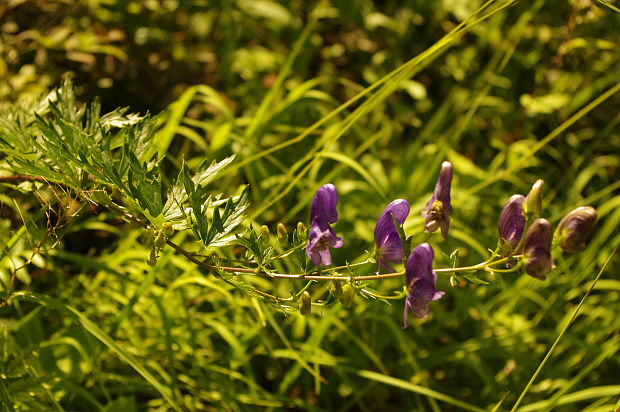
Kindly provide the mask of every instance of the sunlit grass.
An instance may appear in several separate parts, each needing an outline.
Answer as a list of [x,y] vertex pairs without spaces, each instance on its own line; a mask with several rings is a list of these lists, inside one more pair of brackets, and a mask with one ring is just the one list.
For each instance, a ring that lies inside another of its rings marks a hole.
[[[66,193],[68,187],[36,181],[3,181],[0,267],[3,285],[0,330],[0,402],[5,411],[127,411],[278,410],[288,408],[304,410],[515,410],[608,411],[618,407],[620,281],[617,276],[620,214],[618,104],[620,65],[616,45],[619,18],[612,3],[565,5],[558,2],[491,1],[463,6],[451,1],[380,6],[363,0],[350,5],[320,1],[310,7],[265,1],[256,9],[227,6],[220,10],[185,11],[196,25],[216,12],[217,58],[231,62],[236,49],[252,53],[254,45],[273,46],[274,60],[283,62],[275,72],[263,73],[257,65],[255,78],[245,79],[228,66],[214,84],[181,84],[177,99],[157,118],[158,129],[149,150],[161,161],[164,185],[170,185],[183,163],[194,172],[202,162],[237,155],[233,163],[209,189],[215,194],[236,195],[248,183],[252,204],[242,230],[268,225],[276,252],[286,249],[276,243],[275,226],[282,221],[291,234],[300,220],[308,224],[308,208],[317,186],[330,181],[338,187],[340,221],[334,226],[346,245],[332,253],[336,265],[365,261],[373,248],[372,229],[382,208],[395,197],[408,198],[413,210],[404,228],[417,244],[425,240],[419,215],[429,197],[442,160],[454,163],[452,232],[449,239],[429,238],[436,251],[435,267],[448,267],[450,253],[457,248],[463,266],[484,260],[497,243],[497,215],[512,193],[525,193],[537,178],[545,179],[542,215],[555,224],[567,211],[587,203],[597,208],[599,219],[586,250],[578,255],[556,254],[556,268],[544,282],[516,273],[481,274],[491,285],[450,284],[448,276],[440,272],[438,286],[447,296],[433,304],[431,317],[402,330],[403,301],[356,298],[353,306],[316,304],[330,295],[328,282],[311,283],[312,314],[305,317],[260,297],[253,290],[284,297],[295,296],[308,282],[247,275],[241,291],[236,276],[203,268],[165,246],[154,267],[147,264],[151,247],[143,240],[144,230],[117,210],[104,210]],[[208,251],[231,266],[244,257],[241,246]],[[190,251],[200,250],[190,231],[178,231],[170,240]],[[375,282],[372,286],[387,294],[403,290],[403,277]],[[278,273],[298,273],[293,257],[274,262]],[[354,273],[372,275],[375,265],[359,265]],[[115,18],[101,7],[101,21]],[[363,61],[351,50],[364,46]],[[0,88],[8,108],[12,95]],[[29,94],[14,80],[15,93]],[[11,174],[11,165],[3,163],[3,176]],[[300,7],[306,12],[302,18],[291,14]]]

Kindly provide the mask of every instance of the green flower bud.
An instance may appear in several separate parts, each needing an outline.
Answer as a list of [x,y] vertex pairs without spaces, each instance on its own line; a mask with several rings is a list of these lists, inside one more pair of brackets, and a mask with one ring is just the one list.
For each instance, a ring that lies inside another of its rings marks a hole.
[[345,308],[351,308],[354,302],[355,294],[355,289],[348,283],[342,287],[342,294],[340,298],[340,300],[342,304]]
[[554,236],[554,239],[565,252],[572,253],[578,252],[584,250],[586,246],[585,241],[593,227],[597,219],[597,212],[592,206],[583,206],[575,209],[563,217],[559,223]]
[[270,241],[270,234],[269,229],[267,225],[262,225],[260,231],[261,235],[261,239],[264,245],[268,245]]
[[163,232],[166,237],[169,237],[173,235],[174,231],[174,230],[173,226],[171,222],[165,222],[163,225]]
[[329,289],[331,294],[335,297],[338,298],[342,297],[343,292],[342,281],[332,281]]
[[278,223],[277,228],[277,233],[278,241],[282,244],[284,245],[288,243],[288,234],[286,228],[282,223]]
[[155,230],[152,228],[148,228],[143,231],[139,238],[140,241],[147,246],[152,246],[155,236]]
[[526,197],[522,205],[524,213],[526,217],[532,217],[540,215],[542,207],[542,190],[544,183],[543,179],[538,179],[535,183]]
[[311,311],[311,297],[308,291],[304,291],[301,295],[298,302],[301,315],[306,316],[310,315]]
[[298,235],[302,235],[306,232],[306,228],[304,224],[300,220],[297,225],[297,231]]
[[152,249],[150,253],[149,259],[147,260],[147,264],[151,266],[155,266],[157,259],[155,249]]
[[162,249],[166,243],[167,238],[163,230],[157,230],[156,232],[155,230],[156,236],[154,240],[154,246],[158,249]]

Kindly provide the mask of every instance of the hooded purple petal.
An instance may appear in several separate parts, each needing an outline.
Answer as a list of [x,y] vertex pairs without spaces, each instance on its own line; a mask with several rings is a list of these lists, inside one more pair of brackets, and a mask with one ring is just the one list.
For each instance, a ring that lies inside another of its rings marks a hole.
[[407,261],[406,268],[406,273],[407,295],[404,312],[404,328],[408,327],[408,313],[410,309],[417,318],[424,318],[430,314],[428,305],[431,301],[440,299],[445,293],[435,290],[436,279],[436,275],[432,268],[434,253],[432,247],[427,243],[423,243],[415,248],[411,253]]
[[514,249],[516,248],[523,234],[525,223],[525,218],[522,207],[525,197],[519,194],[514,194],[509,200],[503,208],[499,216],[498,229],[500,239],[500,243],[502,247],[502,255],[506,256],[515,251]]
[[374,235],[377,252],[377,260],[379,267],[379,273],[382,266],[389,270],[393,270],[388,263],[398,263],[403,257],[403,249],[401,240],[393,220],[392,215],[401,226],[408,216],[410,207],[408,202],[403,199],[396,199],[387,206],[381,214],[377,221],[374,231]]
[[538,279],[545,280],[546,278],[545,274],[554,268],[550,252],[552,239],[552,229],[550,224],[546,219],[538,218],[530,226],[525,236],[524,243],[525,269],[526,273]]
[[338,197],[336,187],[332,184],[328,183],[321,186],[316,192],[311,205],[311,209],[310,218],[311,222],[315,220],[315,218],[319,217],[329,223],[335,223],[338,219],[338,215],[336,207],[338,201]]
[[338,198],[335,186],[331,184],[325,184],[318,189],[313,199],[311,207],[311,221],[306,248],[307,255],[315,267],[322,265],[331,265],[332,262],[329,247],[338,248],[343,247],[343,242],[342,238],[338,237],[330,224],[335,223],[338,219],[338,214],[336,208]]
[[556,235],[559,240],[559,245],[565,252],[572,253],[578,252],[584,250],[586,246],[585,242],[597,219],[597,212],[592,206],[585,206],[577,208],[570,212],[561,219],[556,230]]
[[425,219],[425,231],[429,232],[433,232],[440,228],[442,237],[447,238],[450,226],[450,216],[452,212],[450,191],[453,172],[453,167],[450,162],[444,161],[441,167],[440,174],[436,183],[434,192],[431,198],[427,203],[422,215]]

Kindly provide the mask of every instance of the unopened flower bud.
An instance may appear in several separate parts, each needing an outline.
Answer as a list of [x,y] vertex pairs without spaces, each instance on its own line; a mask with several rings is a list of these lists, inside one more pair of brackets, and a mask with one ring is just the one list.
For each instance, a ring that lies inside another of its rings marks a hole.
[[166,236],[163,230],[158,230],[154,232],[156,233],[156,235],[154,241],[154,246],[158,249],[162,249],[164,246],[166,242]]
[[353,304],[355,296],[355,289],[348,283],[342,287],[342,294],[340,298],[340,300],[342,304],[345,308],[351,308]]
[[575,209],[563,217],[559,223],[555,233],[555,237],[560,246],[565,252],[572,253],[578,252],[584,250],[586,246],[585,242],[597,219],[597,212],[592,206],[583,206]]
[[343,292],[342,281],[333,281],[332,283],[331,281],[330,289],[329,287],[330,292],[334,297],[339,298],[342,296]]
[[299,299],[299,307],[301,315],[306,316],[310,315],[311,311],[311,297],[308,291],[303,291]]
[[173,226],[171,222],[165,222],[163,225],[163,232],[166,237],[169,237],[173,235],[174,231],[174,230]]
[[155,249],[152,249],[150,253],[149,258],[146,263],[150,266],[155,266],[155,265],[157,261]]
[[498,224],[498,230],[502,252],[502,256],[507,256],[514,252],[522,236],[525,224],[525,218],[523,214],[523,207],[522,207],[525,197],[519,194],[514,194],[509,200],[503,208],[500,214]]
[[545,274],[554,268],[550,252],[552,237],[552,229],[550,224],[546,219],[538,218],[532,224],[525,235],[524,244],[525,271],[529,275],[542,280],[546,279]]
[[262,225],[260,231],[261,235],[261,239],[264,245],[268,245],[270,241],[270,234],[269,229],[267,225]]
[[522,205],[524,214],[528,217],[532,217],[540,215],[542,207],[542,190],[544,183],[543,179],[538,179],[535,183],[526,197]]
[[153,228],[149,227],[150,228],[145,229],[143,233],[141,234],[139,238],[141,242],[145,244],[147,246],[152,246],[155,236],[155,231]]
[[306,228],[303,222],[299,221],[297,225],[297,231],[298,235],[302,235],[306,232]]
[[282,223],[278,223],[277,228],[277,233],[278,241],[282,244],[284,245],[288,243],[288,234],[286,228]]

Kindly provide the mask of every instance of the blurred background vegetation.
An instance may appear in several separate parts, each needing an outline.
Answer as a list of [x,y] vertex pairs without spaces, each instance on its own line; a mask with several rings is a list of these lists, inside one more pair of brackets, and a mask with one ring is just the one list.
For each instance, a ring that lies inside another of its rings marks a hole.
[[[171,403],[88,327],[89,318],[157,379],[180,410],[243,410],[292,408],[302,410],[489,410],[505,398],[500,410],[510,409],[599,270],[619,242],[620,80],[620,15],[613,3],[592,0],[493,2],[487,19],[472,22],[459,37],[449,34],[479,9],[483,2],[455,0],[409,1],[143,0],[5,0],[0,3],[0,111],[28,104],[72,77],[81,102],[100,99],[104,113],[118,107],[157,115],[158,129],[154,142],[163,157],[164,182],[176,173],[183,158],[191,168],[235,153],[237,157],[227,176],[213,183],[212,192],[232,195],[249,183],[251,202],[248,222],[272,228],[280,221],[292,232],[298,221],[308,222],[308,206],[317,187],[328,181],[338,186],[340,220],[336,227],[346,246],[331,253],[338,264],[363,260],[371,249],[375,219],[390,200],[403,196],[413,205],[406,229],[422,242],[422,209],[433,188],[441,161],[449,159],[455,166],[451,239],[432,238],[438,268],[449,265],[447,254],[458,248],[463,265],[484,260],[497,243],[496,222],[501,206],[514,193],[526,193],[537,178],[545,179],[544,216],[554,224],[569,210],[587,203],[596,207],[600,218],[587,250],[579,255],[556,257],[557,269],[543,282],[522,275],[486,276],[491,285],[450,285],[445,275],[437,285],[448,296],[432,305],[433,316],[401,330],[403,302],[386,303],[358,298],[351,310],[337,305],[316,307],[308,318],[282,311],[230,287],[167,248],[154,268],[146,265],[150,249],[139,242],[142,229],[105,210],[83,204],[58,189],[29,182],[2,182],[0,236],[3,247],[0,264],[4,284],[16,274],[16,289],[41,292],[76,309],[79,316],[17,300],[0,308],[0,400],[7,411],[172,411]],[[611,411],[619,403],[620,283],[616,256],[532,388],[520,410]],[[345,108],[338,107],[399,67],[407,74],[376,100],[362,98]],[[248,279],[264,291],[284,295],[304,284]],[[402,279],[379,282],[374,287],[387,293],[402,287]],[[326,295],[327,285],[317,284],[312,291],[314,301]],[[193,239],[180,233],[174,241],[191,245]],[[233,258],[239,251],[217,252]]]

